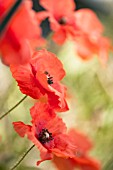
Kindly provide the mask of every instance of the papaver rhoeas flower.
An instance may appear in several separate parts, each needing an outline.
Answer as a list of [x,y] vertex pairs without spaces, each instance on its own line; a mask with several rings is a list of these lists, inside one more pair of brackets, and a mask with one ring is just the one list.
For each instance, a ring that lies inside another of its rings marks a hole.
[[[16,10],[9,20],[5,28],[0,36],[0,51],[3,62],[8,65],[10,64],[14,64],[14,63],[18,64],[27,62],[31,56],[31,53],[32,49],[30,48],[34,41],[40,42],[40,44],[43,40],[41,38],[41,30],[37,21],[35,13],[32,9],[32,2],[27,0],[22,2],[21,2],[19,7]],[[14,0],[10,0],[4,1],[5,0],[0,0],[0,14],[1,22],[3,21],[8,14],[9,11],[13,6],[16,2]],[[39,45],[38,43],[37,46]]]
[[77,51],[79,55],[82,59],[91,59],[95,54],[99,56],[100,61],[104,64],[105,64],[108,58],[108,53],[111,47],[110,40],[107,38],[102,36],[104,30],[102,24],[99,20],[97,16],[92,10],[86,9],[82,9],[74,11],[75,7],[75,4],[73,0],[61,0],[63,1],[57,0],[52,0],[54,1],[48,0],[40,0],[40,4],[47,10],[45,11],[39,12],[37,15],[39,22],[47,17],[49,18],[51,30],[54,32],[53,36],[53,40],[58,44],[62,44],[64,43],[66,39],[70,38],[75,42]]
[[79,132],[73,129],[71,129],[68,134],[70,137],[71,140],[72,138],[72,143],[74,143],[77,147],[79,151],[77,156],[73,158],[63,159],[65,158],[60,158],[56,156],[55,155],[53,161],[58,169],[59,170],[74,170],[75,168],[79,168],[81,170],[100,170],[100,165],[99,161],[96,160],[88,156],[88,152],[91,150],[92,146],[92,144],[86,136]]
[[89,59],[93,57],[95,53],[98,56],[100,61],[104,64],[105,64],[108,58],[108,54],[111,47],[110,40],[107,38],[102,36],[103,31],[104,31],[103,27],[101,23],[94,12],[92,10],[88,9],[80,9],[75,12],[75,16],[76,24],[80,32],[78,33],[80,33],[78,37],[75,37],[75,41],[77,49],[77,51],[80,57],[81,57],[84,59]]
[[32,127],[31,125],[27,125],[22,122],[13,122],[14,128],[18,134],[22,137],[25,137],[23,136],[27,135],[28,139],[32,141],[38,149],[39,149],[40,153],[41,160],[37,162],[37,165],[43,161],[46,160],[52,159],[53,157],[53,155],[55,155],[59,157],[69,158],[75,157],[75,153],[77,152],[77,148],[75,144],[74,146],[69,136],[66,133],[66,127],[61,118],[58,117],[48,104],[41,103],[34,104],[36,105],[32,107],[30,111],[32,119]]
[[17,81],[21,91],[23,93],[30,96],[35,99],[38,99],[45,95],[47,96],[49,104],[50,104],[52,108],[57,110],[58,111],[65,111],[69,109],[65,100],[66,87],[60,83],[60,80],[65,76],[65,72],[63,68],[62,64],[58,58],[52,53],[45,50],[41,50],[39,51],[34,53],[31,59],[28,64],[23,65],[15,66],[17,65],[12,65],[11,68],[12,74],[13,76],[16,80]]
[[59,44],[63,44],[67,38],[75,36],[77,34],[77,30],[74,14],[75,4],[73,0],[40,0],[40,4],[47,10],[42,12],[37,13],[37,16],[39,20],[40,21],[48,17],[50,22],[50,26],[52,30],[54,33],[53,37],[54,41],[58,43]]

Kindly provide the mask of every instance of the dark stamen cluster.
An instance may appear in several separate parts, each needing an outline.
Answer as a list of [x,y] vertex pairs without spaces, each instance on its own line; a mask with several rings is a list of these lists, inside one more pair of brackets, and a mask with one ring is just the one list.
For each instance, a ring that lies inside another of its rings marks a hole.
[[38,140],[43,144],[47,143],[52,140],[53,140],[52,133],[48,133],[50,132],[46,129],[41,129],[43,130],[39,133],[38,138]]
[[65,17],[62,17],[58,22],[60,23],[58,24],[65,25],[66,23],[67,22]]
[[45,73],[47,76],[47,81],[49,85],[53,84],[53,77],[51,76],[50,75],[46,70]]

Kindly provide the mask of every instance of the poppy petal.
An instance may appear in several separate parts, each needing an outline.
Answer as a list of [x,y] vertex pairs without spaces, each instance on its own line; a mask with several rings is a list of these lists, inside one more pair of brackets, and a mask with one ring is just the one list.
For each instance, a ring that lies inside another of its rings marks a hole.
[[54,0],[40,0],[40,4],[47,10],[55,14],[60,13],[61,14],[62,13],[66,14],[71,12],[74,11],[75,7],[75,4],[73,0],[64,0],[60,1]]
[[31,130],[31,126],[30,125],[26,125],[22,122],[13,122],[13,125],[16,132],[22,137],[24,137],[27,132]]

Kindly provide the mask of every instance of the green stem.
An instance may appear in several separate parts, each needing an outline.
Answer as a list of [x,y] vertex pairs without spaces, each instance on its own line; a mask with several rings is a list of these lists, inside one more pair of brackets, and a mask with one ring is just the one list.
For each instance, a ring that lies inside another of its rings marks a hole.
[[21,103],[25,100],[27,96],[24,96],[18,103],[9,110],[4,114],[1,116],[0,115],[0,120],[10,113],[12,111]]
[[14,170],[16,167],[17,169],[17,167],[22,161],[25,157],[32,149],[35,145],[32,145],[24,154],[16,164],[11,168],[10,169],[10,170]]

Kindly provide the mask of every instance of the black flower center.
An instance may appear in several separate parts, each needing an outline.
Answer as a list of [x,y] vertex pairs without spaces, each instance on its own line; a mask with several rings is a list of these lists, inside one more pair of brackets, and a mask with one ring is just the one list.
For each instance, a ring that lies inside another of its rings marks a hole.
[[52,133],[51,133],[46,129],[41,129],[43,130],[39,133],[38,138],[38,140],[43,144],[50,142],[49,141],[53,140]]
[[49,85],[53,84],[53,77],[51,76],[50,75],[47,71],[43,72],[47,75],[47,81]]
[[63,18],[60,18],[59,22],[58,20],[59,24],[64,25],[68,22],[67,21],[65,17],[61,17]]

